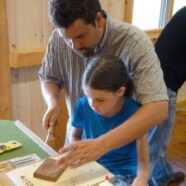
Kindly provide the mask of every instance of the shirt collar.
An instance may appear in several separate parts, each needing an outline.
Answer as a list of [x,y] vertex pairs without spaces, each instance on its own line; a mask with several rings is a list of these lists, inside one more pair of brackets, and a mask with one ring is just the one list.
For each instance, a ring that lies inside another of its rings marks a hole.
[[110,24],[110,17],[105,10],[102,11],[104,12],[106,19],[105,17],[106,21],[105,29],[103,35],[103,36],[100,42],[96,48],[98,50],[102,49],[104,46],[107,40],[109,32],[110,28],[109,30]]

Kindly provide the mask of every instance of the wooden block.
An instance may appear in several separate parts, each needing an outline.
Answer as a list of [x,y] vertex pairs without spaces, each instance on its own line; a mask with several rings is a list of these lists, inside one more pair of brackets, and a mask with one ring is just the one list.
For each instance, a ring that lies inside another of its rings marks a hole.
[[38,168],[33,174],[33,176],[39,178],[44,179],[49,181],[53,181],[53,182],[57,181],[58,177],[61,175],[64,170],[64,169],[60,167],[57,163],[57,160],[48,158],[48,159],[45,160]]

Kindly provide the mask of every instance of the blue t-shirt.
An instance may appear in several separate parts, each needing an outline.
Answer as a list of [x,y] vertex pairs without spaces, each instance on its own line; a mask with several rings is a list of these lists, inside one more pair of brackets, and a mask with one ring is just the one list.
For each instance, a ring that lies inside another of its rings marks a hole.
[[[71,121],[71,125],[77,128],[81,128],[83,133],[83,139],[91,139],[96,138],[106,133],[116,127],[120,125],[132,115],[137,111],[140,106],[137,102],[128,97],[126,97],[122,108],[117,114],[110,118],[105,117],[94,112],[91,108],[88,103],[87,97],[85,96],[80,98],[77,103]],[[117,149],[113,150],[109,152],[104,155],[96,161],[104,166],[111,172],[116,175],[120,174],[121,175],[129,175],[136,176],[137,162],[136,142],[134,141],[129,144]]]

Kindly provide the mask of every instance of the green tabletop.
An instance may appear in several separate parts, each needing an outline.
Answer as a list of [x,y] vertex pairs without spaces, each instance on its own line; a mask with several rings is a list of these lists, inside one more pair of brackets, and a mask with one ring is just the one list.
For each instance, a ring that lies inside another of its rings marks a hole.
[[[41,159],[45,158],[49,156],[49,153],[42,148],[41,149],[41,144],[39,144],[38,145],[37,140],[33,140],[31,137],[24,133],[24,130],[22,130],[18,127],[16,126],[15,121],[0,120],[0,143],[9,142],[7,141],[15,140],[21,143],[22,145],[22,147],[15,149],[11,151],[0,154],[0,161],[4,161],[15,157],[23,156],[34,153],[40,157]],[[27,129],[29,130],[28,127]]]

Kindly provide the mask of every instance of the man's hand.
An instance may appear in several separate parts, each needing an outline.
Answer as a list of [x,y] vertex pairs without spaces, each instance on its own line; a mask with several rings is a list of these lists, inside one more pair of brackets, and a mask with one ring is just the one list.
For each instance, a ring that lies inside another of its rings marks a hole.
[[74,168],[86,163],[92,161],[99,159],[103,154],[105,154],[104,144],[98,139],[87,140],[83,141],[77,141],[71,144],[66,147],[60,149],[59,152],[62,153],[67,153],[67,155],[58,160],[58,162],[60,165],[72,167]]
[[48,127],[50,126],[54,126],[56,124],[57,120],[61,113],[61,109],[59,104],[60,96],[60,88],[57,84],[48,82],[42,82],[41,85],[41,89],[43,97],[48,107],[48,108],[46,112],[43,117],[43,127],[46,129],[50,128]]
[[47,128],[48,130],[49,126],[54,126],[56,124],[57,120],[61,113],[61,109],[59,104],[55,103],[57,104],[51,104],[53,105],[49,106],[43,117],[43,126],[46,130]]

